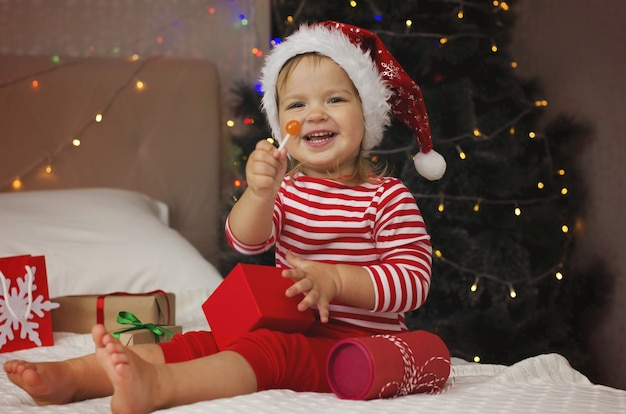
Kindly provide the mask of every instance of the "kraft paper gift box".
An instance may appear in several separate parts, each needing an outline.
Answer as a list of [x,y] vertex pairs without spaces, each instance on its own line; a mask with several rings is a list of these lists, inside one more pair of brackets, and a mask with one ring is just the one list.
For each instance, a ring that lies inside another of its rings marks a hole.
[[427,393],[435,393],[443,391],[451,369],[449,350],[443,341],[436,335],[426,331],[411,331],[390,335],[379,335],[344,339],[335,344],[331,350],[327,359],[327,378],[332,391],[341,399],[364,400],[379,398],[389,398],[422,392]]
[[298,296],[289,298],[285,296],[285,290],[293,284],[292,280],[281,277],[282,270],[275,267],[250,264],[237,264],[205,302],[202,307],[218,347],[221,349],[234,339],[249,331],[262,328],[285,332],[302,332],[309,328],[316,320],[311,309],[301,312],[296,309],[303,296]]
[[54,344],[50,311],[57,305],[49,301],[48,283],[45,260],[44,256],[21,255],[9,257],[0,258],[0,352],[9,352],[43,346],[50,346]]
[[[119,332],[118,339],[125,346],[143,344],[158,343],[169,342],[172,337],[166,333],[158,335],[149,329],[139,329],[125,332]],[[176,325],[167,325],[163,326],[158,326],[158,328],[166,329],[173,335],[182,333],[182,326]]]
[[61,305],[52,312],[52,325],[54,331],[63,332],[89,333],[94,325],[98,323],[104,324],[107,331],[114,332],[129,327],[117,322],[117,317],[120,311],[130,312],[144,323],[150,323],[170,325],[175,325],[175,294],[161,291],[155,291],[144,293],[129,293],[119,292],[100,295],[80,295],[57,297],[51,300]]

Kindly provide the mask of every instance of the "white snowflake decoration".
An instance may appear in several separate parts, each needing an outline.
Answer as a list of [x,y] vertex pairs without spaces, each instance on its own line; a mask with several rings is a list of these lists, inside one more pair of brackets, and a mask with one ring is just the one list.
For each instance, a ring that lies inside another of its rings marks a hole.
[[44,316],[44,312],[59,307],[59,303],[54,303],[44,299],[44,295],[39,295],[34,297],[33,293],[38,289],[34,281],[35,267],[25,266],[26,272],[23,278],[16,278],[17,287],[11,288],[11,279],[7,280],[4,275],[0,271],[0,277],[2,284],[0,295],[0,348],[15,338],[14,333],[19,330],[21,339],[27,338],[38,346],[42,345],[38,330],[40,324],[31,320],[36,316],[40,318]]

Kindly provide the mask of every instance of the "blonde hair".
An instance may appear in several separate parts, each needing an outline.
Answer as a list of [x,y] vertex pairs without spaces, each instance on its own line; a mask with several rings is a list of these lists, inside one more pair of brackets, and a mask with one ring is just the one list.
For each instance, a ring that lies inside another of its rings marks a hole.
[[[336,177],[337,180],[348,182],[352,182],[358,179],[359,183],[376,181],[382,177],[387,169],[386,166],[377,166],[370,162],[365,151],[362,147],[357,157],[355,168],[352,175],[347,177]],[[308,53],[298,54],[287,60],[279,72],[276,82],[276,104],[279,108],[280,93],[279,92],[286,82],[291,73],[300,62],[305,58],[313,57],[316,64],[325,59],[333,60],[324,55],[314,52],[306,52]],[[298,161],[290,158],[290,162],[288,175],[292,176],[302,170],[302,164]],[[356,88],[352,82],[355,93],[360,97]]]

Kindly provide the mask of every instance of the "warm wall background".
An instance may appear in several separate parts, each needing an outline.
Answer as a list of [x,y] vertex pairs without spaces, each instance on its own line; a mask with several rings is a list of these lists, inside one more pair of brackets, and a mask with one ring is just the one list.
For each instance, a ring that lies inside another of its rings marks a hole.
[[626,127],[625,123],[626,105],[626,0],[520,0],[516,10],[519,16],[514,37],[513,49],[522,75],[530,77],[538,77],[543,83],[549,105],[546,118],[559,113],[571,114],[592,124],[594,129],[592,140],[581,155],[589,193],[582,244],[575,255],[582,265],[596,255],[602,256],[615,278],[612,297],[608,301],[603,319],[598,320],[590,342],[599,373],[594,381],[626,390],[626,209],[626,184]]
[[213,60],[217,62],[223,85],[223,97],[227,106],[230,100],[230,88],[238,81],[254,81],[263,62],[263,55],[258,56],[253,53],[254,47],[267,52],[270,26],[269,0],[188,0],[182,1],[160,0],[109,1],[99,0],[2,0],[0,4],[0,54],[85,57],[90,56],[159,56]]

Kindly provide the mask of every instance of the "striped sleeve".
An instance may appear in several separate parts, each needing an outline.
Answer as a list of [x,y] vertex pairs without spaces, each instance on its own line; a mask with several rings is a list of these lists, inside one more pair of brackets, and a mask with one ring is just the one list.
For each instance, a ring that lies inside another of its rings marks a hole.
[[373,281],[376,291],[376,304],[373,310],[377,312],[407,312],[418,308],[425,302],[430,286],[432,259],[431,255],[432,249],[429,236],[426,230],[425,224],[413,197],[406,187],[399,182],[395,182],[379,197],[374,235],[380,262],[366,267]]
[[[225,229],[225,233],[227,240],[232,248],[236,251],[243,254],[247,255],[251,255],[260,254],[265,252],[269,250],[275,242],[276,238],[276,229],[274,225],[271,236],[265,243],[256,245],[252,245],[246,244],[238,240],[234,235],[230,226],[230,215],[226,218]],[[276,211],[274,214],[276,215]]]

